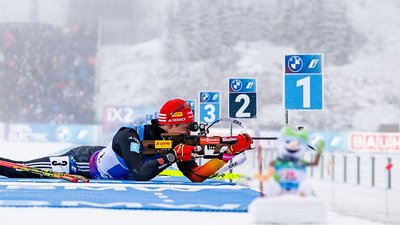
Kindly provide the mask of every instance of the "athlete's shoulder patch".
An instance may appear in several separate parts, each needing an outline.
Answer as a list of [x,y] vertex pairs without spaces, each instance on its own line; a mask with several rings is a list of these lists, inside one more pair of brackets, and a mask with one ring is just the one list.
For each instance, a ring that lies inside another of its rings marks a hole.
[[130,147],[130,151],[138,153],[140,153],[140,149],[141,145],[140,144],[135,142],[131,142]]

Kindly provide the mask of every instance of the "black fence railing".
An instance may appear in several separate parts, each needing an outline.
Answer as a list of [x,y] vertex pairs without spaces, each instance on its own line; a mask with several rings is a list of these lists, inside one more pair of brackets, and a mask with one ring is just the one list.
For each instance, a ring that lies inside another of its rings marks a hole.
[[[400,155],[394,154],[395,155],[387,154],[366,154],[344,153],[326,153],[321,159],[319,164],[317,167],[309,169],[309,176],[316,179],[328,179],[335,182],[352,183],[358,185],[365,185],[373,187],[377,186],[377,180],[379,183],[379,187],[390,189],[392,189],[393,176],[392,169],[389,165],[396,165],[398,168],[398,163],[394,163],[393,157],[400,163]],[[394,174],[399,176],[396,180],[400,181],[400,174],[394,172]],[[307,157],[311,160],[313,160],[313,156],[312,154]],[[319,176],[313,171],[319,169]],[[340,172],[343,175],[340,177],[335,175]],[[399,185],[395,188],[400,189]]]
[[[400,154],[396,153],[372,153],[336,152],[326,152],[321,157],[319,165],[315,167],[309,167],[307,172],[309,177],[316,179],[328,180],[333,182],[337,182],[390,189],[395,189],[400,190]],[[274,150],[266,150],[265,148],[263,156],[263,166],[264,168],[268,166],[269,162],[277,157],[277,152]],[[256,155],[252,153],[248,154],[248,158],[251,158],[252,167],[255,168],[257,167]],[[313,161],[314,156],[314,152],[310,152],[303,157],[307,161]],[[387,166],[392,164],[392,168]]]

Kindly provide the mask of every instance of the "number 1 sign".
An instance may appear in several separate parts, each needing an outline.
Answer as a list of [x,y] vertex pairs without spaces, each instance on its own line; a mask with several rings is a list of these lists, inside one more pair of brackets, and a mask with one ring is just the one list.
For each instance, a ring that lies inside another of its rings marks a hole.
[[321,54],[301,54],[297,55],[285,55],[284,96],[285,109],[290,110],[319,110],[323,108],[323,83],[322,68],[323,58]]

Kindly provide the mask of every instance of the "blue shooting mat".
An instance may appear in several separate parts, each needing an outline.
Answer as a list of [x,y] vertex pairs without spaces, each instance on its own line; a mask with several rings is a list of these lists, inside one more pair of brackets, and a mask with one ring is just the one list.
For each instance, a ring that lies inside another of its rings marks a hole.
[[195,211],[236,212],[247,212],[248,206],[255,198],[259,196],[258,192],[248,188],[219,180],[209,179],[202,183],[192,183],[185,177],[159,176],[150,181],[143,182],[120,180],[91,180],[90,183],[73,183],[57,179],[15,179],[8,178],[0,179],[0,207],[56,207],[89,208],[125,209],[140,210],[172,210]]

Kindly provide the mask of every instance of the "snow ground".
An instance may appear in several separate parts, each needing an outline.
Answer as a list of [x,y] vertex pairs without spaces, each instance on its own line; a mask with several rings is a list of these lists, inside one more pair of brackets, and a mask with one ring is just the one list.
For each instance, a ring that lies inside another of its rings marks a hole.
[[334,182],[317,180],[313,180],[313,186],[317,194],[327,205],[329,209],[341,215],[354,216],[361,218],[365,218],[374,221],[378,221],[393,224],[400,224],[400,191],[396,190],[387,190],[380,188],[375,188],[350,184],[346,184]]
[[[226,224],[253,224],[251,215],[247,213],[196,212],[181,211],[125,210],[92,209],[86,208],[45,208],[33,207],[23,208],[3,207],[0,211],[0,225],[23,224],[38,224],[43,225],[56,223],[59,225],[75,223],[78,224],[88,223],[97,225],[114,223],[115,224],[124,224],[129,223],[175,225],[180,224],[203,225],[209,223],[217,224],[221,225]],[[313,186],[317,194],[328,207],[329,211],[325,225],[350,224],[376,225],[387,224],[400,224],[400,192],[396,190],[386,192],[381,188],[373,188],[348,184],[334,183],[327,181],[313,180]],[[16,143],[0,142],[1,156],[24,160],[30,157],[47,155],[54,152],[58,152],[64,148],[68,148],[68,144],[62,143]],[[250,177],[255,171],[242,164],[243,168],[239,171],[246,171]],[[388,195],[388,215],[386,215],[385,198],[386,193]],[[258,187],[257,182],[252,182],[246,183],[253,187]],[[40,149],[40,151],[32,151],[36,149]],[[32,150],[28,152],[27,149]]]
[[[57,209],[51,208],[1,208],[0,214],[1,218],[0,225],[23,224],[29,224],[52,225],[55,223],[59,225],[70,224],[93,224],[97,225],[110,224],[131,224],[152,225],[156,224],[171,225],[194,225],[217,224],[221,225],[230,224],[239,224],[243,225],[252,224],[252,220],[250,215],[246,213],[218,213],[196,212],[171,211],[117,210],[95,209],[71,209],[61,208]],[[356,224],[361,225],[382,225],[383,223],[370,221],[354,217],[342,216],[333,212],[329,212],[326,225],[352,225]],[[19,218],[18,215],[24,215]]]

